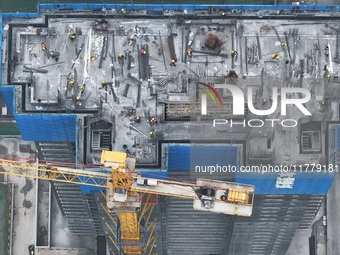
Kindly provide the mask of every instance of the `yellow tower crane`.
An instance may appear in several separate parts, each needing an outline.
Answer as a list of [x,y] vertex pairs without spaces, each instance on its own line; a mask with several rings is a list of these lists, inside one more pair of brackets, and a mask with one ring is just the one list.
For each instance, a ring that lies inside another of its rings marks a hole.
[[0,159],[0,173],[5,174],[36,178],[54,181],[101,187],[106,189],[107,210],[111,213],[116,213],[119,220],[119,229],[116,235],[117,241],[122,248],[121,254],[143,254],[145,251],[145,243],[142,239],[146,237],[141,230],[141,216],[138,220],[138,214],[141,207],[141,193],[145,193],[179,197],[193,199],[193,209],[242,216],[251,216],[252,212],[255,186],[207,179],[197,179],[196,183],[190,183],[150,178],[143,178],[139,172],[134,172],[135,168],[136,158],[125,153],[109,151],[103,151],[101,159],[102,168],[94,168],[90,170],[83,170],[35,163],[31,163]]

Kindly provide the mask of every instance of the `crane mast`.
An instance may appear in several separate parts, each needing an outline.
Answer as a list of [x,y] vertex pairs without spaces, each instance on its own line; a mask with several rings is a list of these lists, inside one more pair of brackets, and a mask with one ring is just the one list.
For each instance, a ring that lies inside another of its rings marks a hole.
[[118,217],[116,241],[121,248],[122,254],[143,254],[145,250],[146,231],[139,215],[141,204],[141,193],[145,193],[193,199],[193,208],[197,210],[243,216],[251,216],[252,212],[255,189],[253,185],[239,184],[231,182],[221,181],[206,179],[197,179],[196,183],[191,183],[142,177],[140,173],[135,171],[136,158],[125,153],[109,151],[103,151],[101,159],[102,167],[84,170],[57,166],[0,159],[0,172],[3,174],[36,178],[54,181],[101,187],[106,189],[107,210],[111,213],[115,213]]

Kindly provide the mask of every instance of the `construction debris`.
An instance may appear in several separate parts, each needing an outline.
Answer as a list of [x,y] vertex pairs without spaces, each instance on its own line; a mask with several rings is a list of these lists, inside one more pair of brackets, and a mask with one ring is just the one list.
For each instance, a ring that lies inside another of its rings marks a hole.
[[217,36],[210,33],[209,33],[205,41],[204,42],[204,46],[210,49],[214,50],[222,45],[222,43],[218,38]]
[[253,42],[250,47],[247,48],[247,57],[248,55],[247,62],[249,64],[258,64],[259,60],[259,54],[257,45]]
[[93,22],[93,28],[94,30],[103,31],[107,31],[109,28],[109,22],[106,20],[102,19],[98,19]]

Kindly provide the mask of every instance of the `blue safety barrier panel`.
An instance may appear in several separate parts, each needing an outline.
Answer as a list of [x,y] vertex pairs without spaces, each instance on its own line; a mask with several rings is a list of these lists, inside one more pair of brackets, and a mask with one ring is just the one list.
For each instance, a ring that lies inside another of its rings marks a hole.
[[59,114],[57,115],[21,114],[14,115],[22,136],[24,140],[31,141],[52,141],[73,142],[76,140],[77,134],[78,117],[75,115],[69,115]]
[[297,8],[297,6],[300,10],[313,11],[325,11],[340,10],[340,5],[298,5],[300,6],[292,5],[226,5],[210,5],[172,4],[108,4],[71,4],[44,4],[38,5],[38,9],[56,9],[101,9],[104,7],[107,9],[120,9],[124,8],[128,10],[129,9],[142,9],[154,11],[167,10],[207,10],[212,7],[213,8],[217,8],[229,10],[235,9],[239,9],[252,11],[261,10],[293,10]]
[[171,170],[195,170],[196,167],[221,166],[237,166],[237,159],[238,159],[236,146],[222,145],[180,145],[168,145],[168,158],[167,167],[168,171]]
[[136,170],[136,172],[140,172],[141,173],[141,177],[148,178],[158,179],[163,180],[168,180],[168,171],[164,170],[160,170],[154,169],[156,170]]
[[6,103],[7,107],[9,111],[12,115],[15,113],[15,92],[14,87],[0,87],[0,91]]
[[[237,183],[255,185],[255,194],[326,194],[330,187],[335,176],[335,167],[317,172],[304,172],[296,171],[292,188],[280,188],[276,187],[277,178],[279,173],[273,172],[262,173],[246,172],[240,172],[240,168],[232,174],[234,175],[233,181]],[[224,166],[226,165],[237,166],[237,147],[235,146],[194,145],[170,145],[168,148],[168,171],[175,170],[182,170],[186,171],[193,170],[195,166]],[[340,144],[336,145],[340,148]],[[213,180],[213,175],[210,176]]]
[[295,178],[293,185],[293,188],[276,188],[275,186],[278,174],[279,173],[242,173],[238,172],[234,174],[233,181],[237,183],[250,184],[255,186],[255,194],[326,194],[328,191],[332,183],[335,176],[335,172],[324,172],[320,173],[314,172],[310,173],[302,172],[297,172]]

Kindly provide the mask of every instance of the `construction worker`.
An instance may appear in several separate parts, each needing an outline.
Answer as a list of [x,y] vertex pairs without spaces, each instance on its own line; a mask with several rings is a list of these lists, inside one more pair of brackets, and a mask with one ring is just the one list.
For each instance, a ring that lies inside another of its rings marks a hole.
[[54,58],[56,61],[57,63],[59,60],[59,53],[57,52],[51,51],[51,53],[50,53],[53,59]]
[[80,97],[78,96],[74,99],[76,99],[76,101],[80,101]]
[[155,118],[152,118],[151,121],[152,124],[156,124],[157,122]]
[[175,62],[177,62],[173,59],[172,58],[170,65],[171,66],[176,66]]
[[126,14],[126,9],[123,7],[121,10],[122,13],[125,14]]
[[234,57],[236,57],[238,53],[237,52],[237,51],[232,50],[231,52],[231,56]]
[[325,104],[325,100],[321,100],[320,103],[323,107]]
[[267,101],[268,100],[264,98],[262,101],[262,105],[265,105]]
[[46,48],[45,43],[42,43],[41,46],[42,50],[45,51],[46,51]]
[[192,49],[190,48],[188,50],[187,48],[187,53],[190,57],[192,54]]
[[326,64],[324,64],[324,71],[327,71],[328,69],[328,65]]
[[104,88],[106,84],[106,82],[104,81],[102,81],[102,87]]
[[142,55],[146,55],[146,51],[143,49],[140,51]]
[[132,46],[132,41],[131,41],[127,44],[130,46]]
[[281,43],[281,46],[284,47],[286,46],[286,43]]
[[56,57],[60,54],[58,52],[52,51],[50,52],[52,53],[50,53],[52,57]]
[[135,124],[136,123],[140,123],[141,120],[139,116],[136,116],[134,119]]
[[70,81],[69,83],[70,87],[74,87],[74,81]]
[[121,64],[125,63],[124,62],[124,55],[123,54],[119,54],[118,57],[118,62]]
[[280,57],[280,55],[278,54],[272,54],[272,59],[279,59]]
[[329,57],[329,49],[328,45],[325,45],[324,48],[324,53],[326,57]]
[[234,79],[237,79],[238,77],[237,72],[236,74],[235,70],[230,70],[228,73],[227,77],[230,77]]
[[72,41],[73,40],[76,38],[76,34],[70,34],[69,37]]
[[226,14],[227,13],[223,12],[222,11],[221,16],[226,16]]
[[85,90],[85,84],[84,84],[80,86],[81,93],[83,93]]
[[155,132],[154,131],[150,131],[150,133],[149,133],[151,138],[154,138],[155,136]]

